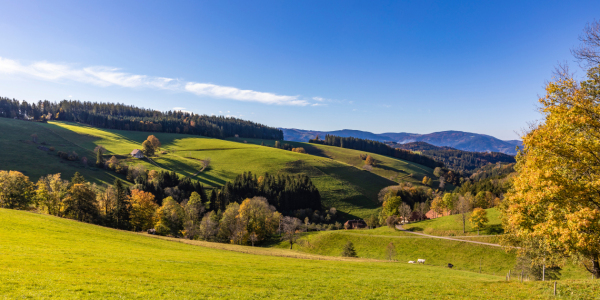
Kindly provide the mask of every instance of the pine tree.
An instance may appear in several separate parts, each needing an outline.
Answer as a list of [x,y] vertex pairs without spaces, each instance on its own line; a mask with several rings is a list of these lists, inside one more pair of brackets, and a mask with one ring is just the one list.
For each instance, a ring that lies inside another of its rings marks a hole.
[[122,183],[120,179],[115,179],[114,185],[116,200],[114,214],[115,214],[114,219],[116,223],[116,228],[127,229],[129,224],[129,210],[127,198],[126,190]]
[[80,184],[86,183],[84,178],[79,172],[75,172],[74,176],[71,179],[71,185]]
[[348,241],[344,247],[343,249],[342,256],[345,257],[358,257],[355,250],[353,243],[350,241]]

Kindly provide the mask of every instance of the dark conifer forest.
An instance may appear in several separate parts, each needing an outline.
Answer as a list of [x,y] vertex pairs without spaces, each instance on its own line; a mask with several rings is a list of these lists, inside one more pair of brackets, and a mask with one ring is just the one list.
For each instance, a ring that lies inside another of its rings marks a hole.
[[425,142],[411,142],[413,143],[399,144],[394,144],[394,148],[398,148],[413,151],[417,151],[439,162],[442,162],[448,168],[457,171],[471,171],[489,164],[504,163],[515,163],[515,159],[514,156],[497,152],[473,152],[460,150],[449,147],[438,147]]
[[73,101],[64,100],[59,102],[41,101],[35,103],[0,97],[0,117],[23,119],[38,121],[57,120],[81,123],[100,128],[152,132],[183,133],[218,138],[224,138],[236,136],[247,138],[253,138],[283,140],[283,132],[279,129],[252,122],[230,117],[201,115],[186,112],[176,111],[163,112],[122,104]]
[[211,201],[211,210],[225,209],[229,203],[237,202],[240,203],[245,199],[260,196],[267,198],[270,205],[273,205],[278,211],[286,213],[296,210],[309,208],[315,210],[321,210],[321,195],[308,176],[301,174],[296,176],[272,175],[266,174],[257,178],[254,174],[248,172],[237,176],[233,183],[228,182],[218,190],[213,190],[209,200]]
[[389,156],[400,159],[417,163],[431,168],[444,167],[444,164],[426,156],[414,153],[408,150],[393,148],[386,144],[378,141],[349,137],[341,137],[327,134],[324,140],[318,139],[319,138],[309,140],[310,143],[314,143],[364,151]]

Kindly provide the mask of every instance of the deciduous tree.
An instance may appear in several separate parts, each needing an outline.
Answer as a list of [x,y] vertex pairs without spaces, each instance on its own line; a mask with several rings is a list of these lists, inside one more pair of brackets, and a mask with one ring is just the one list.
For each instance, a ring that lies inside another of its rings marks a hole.
[[471,214],[469,218],[469,222],[471,223],[472,228],[476,229],[478,231],[478,235],[479,235],[479,231],[485,228],[485,227],[489,221],[487,217],[487,211],[481,208],[475,208]]
[[553,255],[559,255],[579,258],[596,278],[600,278],[600,194],[600,134],[600,67],[596,66],[588,71],[586,80],[578,82],[570,78],[562,78],[550,83],[546,86],[546,95],[539,100],[544,120],[523,136],[523,148],[517,156],[516,170],[518,174],[513,181],[513,189],[509,191],[504,204],[504,220],[505,230],[516,244],[533,239],[541,241],[541,247]]
[[31,205],[34,194],[34,186],[28,177],[17,171],[0,171],[0,207],[15,209],[24,209]]
[[153,218],[158,206],[154,201],[154,195],[148,192],[140,191],[142,190],[133,189],[129,198],[129,202],[131,206],[130,223],[134,231],[139,230],[144,231],[153,228]]

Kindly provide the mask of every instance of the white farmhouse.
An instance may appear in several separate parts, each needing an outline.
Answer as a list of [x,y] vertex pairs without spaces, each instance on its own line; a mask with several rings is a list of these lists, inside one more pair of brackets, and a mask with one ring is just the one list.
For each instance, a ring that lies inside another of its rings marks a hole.
[[144,156],[141,150],[137,149],[134,150],[129,154],[133,157],[140,159],[144,157]]

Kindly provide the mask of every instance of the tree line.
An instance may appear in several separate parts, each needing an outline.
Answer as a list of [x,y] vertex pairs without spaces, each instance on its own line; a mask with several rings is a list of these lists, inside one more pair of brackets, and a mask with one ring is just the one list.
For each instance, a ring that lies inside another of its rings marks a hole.
[[[264,197],[253,196],[230,202],[222,208],[218,205],[213,205],[207,199],[202,187],[179,177],[175,173],[165,172],[158,172],[153,175],[139,176],[135,178],[136,184],[128,188],[119,178],[112,184],[101,188],[88,182],[77,172],[70,180],[63,180],[60,174],[53,174],[41,177],[36,183],[31,182],[28,177],[17,171],[0,171],[0,207],[14,209],[35,210],[52,215],[125,230],[146,231],[150,233],[195,239],[243,244],[253,244],[272,238],[277,232],[282,239],[289,241],[291,246],[295,242],[302,223],[299,219],[291,216],[285,217]],[[303,198],[305,195],[298,186],[304,186],[313,192],[319,192],[304,178],[278,178],[266,175],[263,191],[276,190],[275,185],[280,184],[284,186],[283,192],[289,194],[290,200]],[[164,196],[155,190],[167,190],[172,187],[181,190],[180,194],[168,195],[161,200],[154,195]],[[241,180],[237,180],[237,192],[241,195],[240,183],[248,183],[247,177],[252,177],[250,173],[245,173]],[[325,214],[329,220],[331,215],[335,215],[335,209],[331,209]],[[313,210],[306,209],[295,212],[302,215]],[[312,220],[321,216],[316,210]],[[253,195],[252,190],[246,190],[246,195]],[[306,216],[305,223],[308,230],[309,220]],[[299,191],[300,196],[294,195],[294,191]],[[332,225],[325,229],[333,229]],[[274,184],[266,183],[273,180]],[[336,223],[338,229],[342,226]]]
[[75,100],[64,100],[59,102],[41,101],[31,103],[0,97],[0,117],[33,120],[37,121],[58,120],[72,122],[77,122],[100,128],[139,131],[175,133],[181,133],[219,138],[224,138],[236,136],[240,137],[253,138],[283,140],[283,132],[279,129],[248,121],[230,117],[201,115],[178,111],[171,111],[163,112],[117,103],[86,102]]
[[249,171],[237,176],[233,182],[228,182],[218,190],[212,190],[210,197],[211,203],[214,203],[214,209],[222,209],[231,203],[235,202],[240,203],[243,199],[257,196],[264,197],[279,211],[289,213],[296,210],[309,208],[313,210],[322,210],[321,197],[319,191],[313,184],[309,177],[303,174],[293,176],[287,175],[271,175],[266,172],[263,176],[257,177]]
[[515,160],[514,156],[496,152],[473,152],[460,150],[449,147],[439,147],[423,142],[411,142],[413,143],[399,144],[395,144],[393,147],[413,151],[417,151],[439,162],[441,162],[448,168],[457,171],[471,171],[489,164],[494,164],[499,162],[504,163],[514,163]]
[[309,143],[321,144],[364,151],[389,156],[417,163],[432,168],[439,167],[443,167],[444,164],[426,156],[402,149],[393,148],[386,144],[378,141],[363,139],[352,137],[341,137],[327,134],[322,141],[318,136],[314,139],[310,139]]

